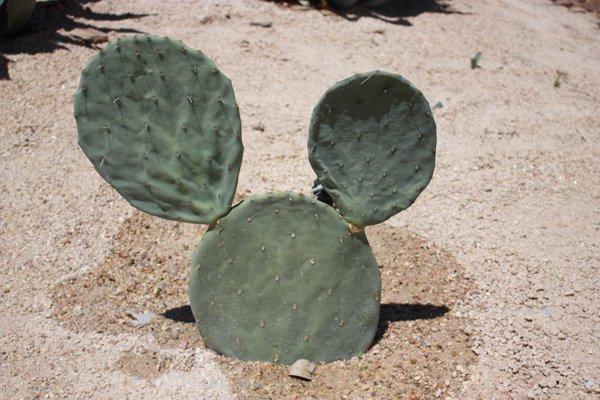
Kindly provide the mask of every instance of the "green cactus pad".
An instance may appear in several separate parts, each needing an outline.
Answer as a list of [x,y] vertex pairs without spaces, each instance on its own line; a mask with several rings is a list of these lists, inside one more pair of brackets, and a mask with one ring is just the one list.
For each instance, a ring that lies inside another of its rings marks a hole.
[[326,92],[315,108],[310,123],[308,145],[310,162],[325,190],[333,199],[337,208],[348,221],[358,226],[378,224],[410,206],[430,181],[434,170],[436,141],[436,128],[429,104],[420,91],[400,75],[379,71],[374,71],[355,75],[336,84]]
[[168,38],[140,35],[114,41],[90,61],[82,73],[80,86],[74,98],[79,144],[98,172],[108,182],[133,206],[148,213],[168,219],[197,223],[210,223],[228,212],[235,193],[243,150],[239,112],[231,83],[204,54]]
[[257,196],[242,202],[227,215],[212,225],[202,240],[193,259],[189,293],[193,313],[206,345],[219,353],[245,360],[257,360],[288,364],[300,359],[327,362],[354,356],[366,352],[374,337],[378,322],[381,283],[377,264],[363,232],[351,233],[350,226],[334,209],[316,200],[291,193],[277,193]]
[[23,28],[24,28],[31,16],[35,7],[35,0],[0,0],[0,36],[15,34]]

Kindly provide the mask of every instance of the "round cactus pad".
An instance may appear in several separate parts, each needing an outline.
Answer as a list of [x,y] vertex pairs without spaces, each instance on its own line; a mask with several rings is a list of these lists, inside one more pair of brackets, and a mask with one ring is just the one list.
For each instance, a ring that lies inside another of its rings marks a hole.
[[377,71],[355,75],[336,84],[326,92],[315,108],[311,119],[308,143],[310,163],[327,193],[331,196],[342,215],[351,223],[360,226],[378,224],[410,206],[428,184],[432,176],[435,162],[436,128],[429,104],[420,91],[400,75]]
[[257,360],[288,364],[300,359],[327,362],[360,354],[368,349],[374,337],[378,322],[381,283],[377,264],[363,232],[352,233],[347,222],[332,208],[313,199],[290,193],[277,193],[253,197],[236,206],[230,213],[212,225],[200,243],[193,260],[189,291],[193,313],[206,345],[219,353],[244,360]]
[[198,223],[210,223],[228,212],[235,193],[243,150],[239,112],[231,83],[204,54],[168,38],[139,35],[114,41],[93,58],[81,74],[80,86],[74,98],[79,144],[98,172],[133,206],[148,213],[168,219]]

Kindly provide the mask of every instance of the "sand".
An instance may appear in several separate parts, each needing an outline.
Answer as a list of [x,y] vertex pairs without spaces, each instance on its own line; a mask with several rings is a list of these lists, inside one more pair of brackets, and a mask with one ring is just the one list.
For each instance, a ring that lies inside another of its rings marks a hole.
[[[388,8],[376,14],[363,7],[344,14],[255,0],[162,2],[103,0],[82,5],[67,3],[39,5],[32,24],[21,37],[0,42],[0,191],[0,395],[2,399],[160,398],[185,399],[594,399],[600,397],[599,261],[600,227],[600,46],[597,16],[569,10],[545,0],[424,1],[412,6]],[[376,343],[363,357],[319,366],[311,383],[287,377],[286,368],[263,363],[244,363],[214,354],[205,347],[191,320],[186,293],[188,260],[205,227],[165,221],[137,212],[101,179],[77,146],[71,100],[79,79],[79,71],[104,42],[136,31],[176,37],[208,54],[233,82],[241,112],[245,152],[237,199],[272,190],[294,190],[308,195],[314,175],[307,161],[307,126],[312,108],[329,85],[354,73],[377,69],[399,72],[420,88],[433,106],[438,129],[437,169],[429,187],[411,208],[367,232],[381,267],[383,285],[382,318]],[[132,312],[157,314],[147,326],[135,327],[127,314]],[[482,51],[481,68],[470,69],[470,58]]]

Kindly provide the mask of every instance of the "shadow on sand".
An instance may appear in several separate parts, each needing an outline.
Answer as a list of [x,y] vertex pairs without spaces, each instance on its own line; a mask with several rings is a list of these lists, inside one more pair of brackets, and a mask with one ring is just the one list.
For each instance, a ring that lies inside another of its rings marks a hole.
[[[452,10],[448,1],[438,0],[389,0],[385,1],[379,0],[363,0],[358,2],[355,6],[347,10],[342,10],[330,9],[333,13],[350,21],[356,21],[364,17],[378,19],[393,24],[407,26],[413,25],[407,18],[414,17],[424,13],[459,14],[466,14],[461,12]],[[294,0],[266,0],[268,1],[283,4],[290,7],[300,7],[298,1]]]
[[98,26],[97,23],[102,22],[118,21],[142,18],[150,14],[143,14],[125,13],[121,14],[101,13],[94,12],[86,5],[100,0],[51,0],[53,1],[37,2],[32,16],[27,26],[15,36],[0,39],[0,79],[10,79],[8,67],[10,60],[7,56],[13,54],[27,54],[50,53],[58,49],[64,49],[66,44],[73,44],[93,48],[94,44],[82,40],[68,33],[75,29],[91,29],[105,33],[113,32],[126,33],[142,33],[134,29],[124,28],[113,28]]

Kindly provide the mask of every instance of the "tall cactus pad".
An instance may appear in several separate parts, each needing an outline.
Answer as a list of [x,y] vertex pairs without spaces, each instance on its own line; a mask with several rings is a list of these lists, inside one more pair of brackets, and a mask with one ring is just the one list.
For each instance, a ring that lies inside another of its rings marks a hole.
[[114,41],[92,59],[81,75],[80,86],[75,96],[75,112],[80,146],[102,177],[136,208],[162,218],[198,223],[210,223],[226,213],[234,197],[243,150],[239,112],[231,83],[204,54],[168,38],[141,35]]
[[35,5],[35,0],[0,0],[0,37],[4,35],[8,35],[16,33],[26,25],[32,15]]
[[373,340],[378,322],[381,283],[377,264],[363,232],[353,233],[349,231],[349,224],[332,208],[316,200],[291,193],[279,193],[257,196],[243,202],[211,227],[202,240],[193,260],[189,291],[193,313],[207,346],[220,353],[245,360],[257,360],[288,364],[300,359],[326,362],[353,356],[366,351]]
[[430,181],[434,170],[436,139],[436,128],[429,104],[420,91],[400,75],[377,71],[355,75],[336,84],[326,92],[315,108],[311,119],[308,145],[310,163],[324,187],[334,200],[336,206],[347,220],[356,225],[363,226],[377,224],[410,206]]

